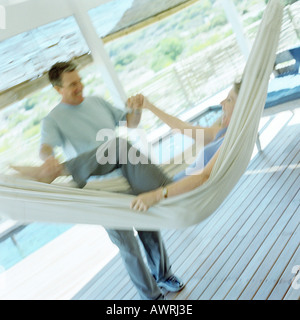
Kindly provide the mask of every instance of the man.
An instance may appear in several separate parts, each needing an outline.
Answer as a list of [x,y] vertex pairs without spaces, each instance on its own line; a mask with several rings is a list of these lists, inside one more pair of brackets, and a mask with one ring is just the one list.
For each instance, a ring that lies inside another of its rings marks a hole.
[[[141,112],[134,112],[142,102],[134,100],[128,100],[133,112],[127,113],[114,107],[100,97],[83,97],[83,85],[74,63],[70,62],[58,62],[49,70],[49,79],[56,90],[62,97],[61,101],[49,114],[43,121],[42,126],[40,156],[47,166],[56,166],[57,162],[54,156],[54,148],[58,146],[62,147],[67,157],[71,158],[99,147],[103,142],[96,140],[97,132],[102,129],[109,129],[114,130],[120,121],[126,121],[129,128],[136,128],[140,121]],[[176,292],[182,289],[184,285],[178,278],[173,275],[160,232],[139,231],[138,235],[144,248],[148,266],[144,262],[137,239],[133,230],[107,230],[112,242],[118,246],[125,266],[142,299],[163,299],[160,287],[168,291]]]

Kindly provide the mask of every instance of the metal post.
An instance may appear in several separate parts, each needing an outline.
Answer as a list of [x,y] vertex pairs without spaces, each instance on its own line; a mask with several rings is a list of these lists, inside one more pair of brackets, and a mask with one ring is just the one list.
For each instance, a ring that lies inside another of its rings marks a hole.
[[232,27],[237,39],[237,41],[241,51],[246,59],[247,59],[250,53],[250,50],[248,40],[245,36],[243,32],[243,28],[237,11],[235,6],[232,1],[233,0],[221,0],[222,5],[224,9],[226,16]]
[[115,71],[109,56],[106,51],[103,44],[102,40],[98,36],[96,31],[91,21],[87,11],[84,7],[84,2],[76,0],[69,0],[69,4],[74,14],[74,16],[89,48],[90,48],[95,64],[99,66],[103,79],[111,93],[113,99],[116,106],[120,107],[124,107],[124,103],[127,101],[127,96],[119,79]]

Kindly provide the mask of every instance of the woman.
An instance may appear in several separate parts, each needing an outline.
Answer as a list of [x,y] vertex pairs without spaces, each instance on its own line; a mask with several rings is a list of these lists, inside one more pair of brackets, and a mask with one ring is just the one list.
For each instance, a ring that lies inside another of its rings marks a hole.
[[[221,102],[223,113],[222,119],[211,127],[206,128],[204,127],[194,126],[168,114],[157,108],[144,97],[143,102],[143,108],[148,109],[158,116],[173,129],[179,129],[183,134],[187,133],[194,138],[196,137],[196,130],[200,129],[204,130],[204,142],[205,146],[202,152],[204,155],[204,168],[197,167],[197,161],[191,167],[191,171],[193,175],[186,176],[182,173],[174,177],[173,182],[165,176],[157,166],[147,163],[147,161],[142,161],[137,164],[133,164],[129,161],[121,162],[119,158],[121,153],[117,151],[117,155],[116,163],[103,165],[98,164],[102,162],[97,158],[97,150],[92,150],[66,162],[61,164],[53,157],[46,160],[44,164],[39,167],[27,167],[13,166],[11,167],[24,175],[35,179],[41,182],[50,183],[59,176],[64,175],[71,175],[80,188],[84,187],[88,178],[93,175],[103,175],[109,173],[117,168],[121,168],[123,175],[127,179],[133,190],[133,194],[138,195],[131,203],[132,210],[146,211],[147,209],[165,198],[175,196],[192,190],[203,184],[209,177],[218,156],[221,145],[227,128],[230,122],[233,111],[238,95],[241,83],[235,83],[233,87],[229,92],[227,98]],[[108,149],[110,144],[117,144],[116,150],[128,150],[132,148],[128,142],[118,138],[108,142]],[[133,97],[128,100],[129,105],[135,104],[137,100],[141,100],[141,94],[136,97]],[[137,149],[136,154],[140,161],[142,156]]]
[[222,144],[227,128],[230,122],[241,84],[241,82],[235,82],[232,89],[229,92],[227,98],[220,103],[222,107],[223,114],[221,120],[217,122],[211,127],[206,128],[198,126],[192,126],[191,124],[184,122],[177,118],[167,114],[153,105],[145,97],[143,107],[151,111],[159,117],[163,121],[173,129],[179,129],[183,134],[188,133],[194,140],[196,136],[196,130],[200,129],[204,130],[204,148],[200,153],[197,158],[204,156],[204,169],[196,165],[200,162],[196,161],[190,166],[188,171],[190,175],[186,177],[186,171],[184,171],[175,176],[172,183],[154,190],[141,194],[134,199],[131,204],[132,209],[141,211],[145,211],[150,207],[161,201],[162,199],[178,195],[192,190],[198,187],[207,181],[214,165],[218,157],[221,144]]

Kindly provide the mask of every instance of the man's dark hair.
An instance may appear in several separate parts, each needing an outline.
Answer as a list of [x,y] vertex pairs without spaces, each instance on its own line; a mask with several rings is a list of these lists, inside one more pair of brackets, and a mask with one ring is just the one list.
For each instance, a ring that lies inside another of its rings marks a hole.
[[51,68],[48,73],[48,76],[50,81],[53,86],[62,86],[62,74],[66,72],[71,72],[77,69],[77,65],[74,62],[70,61],[68,62],[58,62],[54,64]]

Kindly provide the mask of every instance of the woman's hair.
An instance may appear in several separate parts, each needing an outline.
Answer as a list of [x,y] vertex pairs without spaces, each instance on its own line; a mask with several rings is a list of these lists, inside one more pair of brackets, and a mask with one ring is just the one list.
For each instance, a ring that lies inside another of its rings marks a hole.
[[77,65],[74,62],[70,61],[68,62],[58,62],[52,66],[48,73],[48,76],[50,81],[53,86],[62,86],[62,74],[66,72],[71,72],[76,70],[77,69]]
[[240,77],[240,78],[234,81],[233,86],[234,90],[238,96],[242,83],[242,77]]

